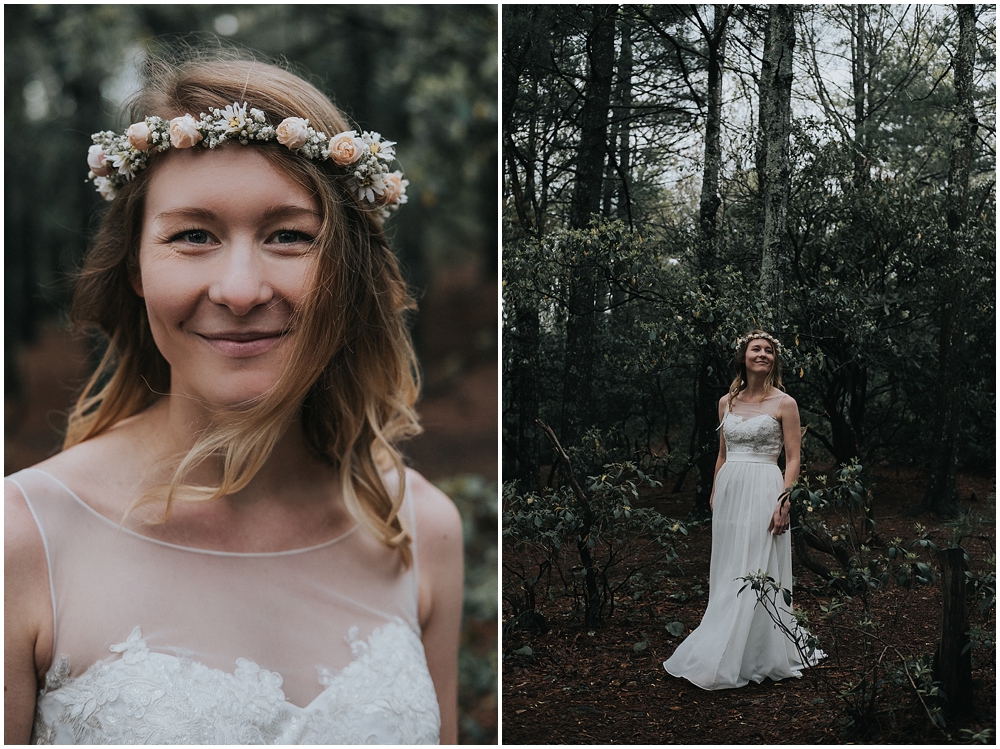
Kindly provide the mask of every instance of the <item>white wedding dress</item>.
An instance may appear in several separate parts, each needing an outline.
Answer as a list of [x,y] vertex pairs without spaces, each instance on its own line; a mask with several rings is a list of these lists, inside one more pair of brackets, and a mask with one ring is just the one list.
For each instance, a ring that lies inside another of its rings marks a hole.
[[[791,533],[774,536],[767,528],[784,485],[777,460],[783,446],[782,427],[777,418],[778,407],[785,394],[779,393],[761,403],[745,404],[735,400],[733,410],[726,413],[721,425],[726,445],[726,460],[717,473],[713,506],[709,602],[702,622],[663,665],[669,674],[685,678],[705,690],[741,687],[752,681],[759,683],[766,677],[777,680],[800,675],[803,667],[814,664],[825,655],[818,650],[804,663],[793,643],[778,629],[749,586],[738,596],[746,575],[765,570],[783,588],[792,590]],[[777,601],[780,614],[791,630],[802,634],[780,595]]]
[[[48,563],[54,619],[53,664],[38,695],[32,740],[37,743],[256,744],[399,744],[438,743],[440,726],[439,707],[423,650],[417,618],[417,560],[406,570],[397,555],[357,526],[329,542],[308,548],[274,553],[231,553],[176,546],[137,533],[98,513],[53,476],[36,468],[7,477],[19,488],[40,530]],[[408,490],[402,513],[409,532],[415,537],[411,498]]]

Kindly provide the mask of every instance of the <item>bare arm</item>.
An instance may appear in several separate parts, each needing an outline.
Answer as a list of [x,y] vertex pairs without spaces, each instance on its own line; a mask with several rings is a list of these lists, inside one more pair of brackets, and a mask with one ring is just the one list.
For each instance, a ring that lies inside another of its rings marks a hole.
[[[726,447],[723,430],[720,427],[719,432],[720,447],[714,474],[713,477],[713,484],[710,499],[710,510],[714,511],[714,506],[715,480],[719,471],[726,460]],[[719,403],[719,418],[720,426],[724,417],[728,399],[728,395],[722,398]]]
[[410,471],[408,475],[416,508],[420,590],[419,615],[426,658],[437,695],[441,714],[441,744],[457,744],[458,651],[463,601],[463,552],[461,519],[452,501],[418,474]]
[[795,483],[799,479],[801,455],[801,441],[800,418],[796,402],[789,395],[782,399],[778,409],[778,417],[782,426],[785,456],[785,466],[783,496],[778,501],[768,527],[769,531],[776,535],[780,535],[788,529],[790,522],[790,503],[784,495]]
[[27,744],[30,740],[40,673],[44,674],[50,665],[52,636],[52,615],[48,584],[47,564],[40,534],[21,494],[13,484],[4,481],[5,495],[4,630],[5,647],[4,668],[4,744]]

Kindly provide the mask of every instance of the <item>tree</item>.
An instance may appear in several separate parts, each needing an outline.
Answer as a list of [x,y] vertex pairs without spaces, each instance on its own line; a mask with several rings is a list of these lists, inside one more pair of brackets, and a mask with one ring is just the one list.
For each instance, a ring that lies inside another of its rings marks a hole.
[[958,5],[957,10],[959,25],[959,40],[954,59],[956,109],[954,142],[950,162],[946,207],[948,231],[947,256],[943,258],[942,271],[937,389],[938,394],[934,422],[934,449],[923,505],[940,515],[953,515],[959,510],[955,478],[962,407],[961,395],[964,378],[965,325],[966,309],[963,303],[962,278],[963,256],[968,253],[967,237],[970,173],[978,126],[974,103],[973,78],[976,45],[975,8],[971,5]]
[[760,185],[763,220],[760,280],[769,323],[780,320],[783,307],[783,271],[790,253],[787,220],[788,203],[790,190],[789,141],[791,130],[791,96],[793,71],[792,60],[795,43],[795,7],[790,5],[770,5],[768,11],[760,78],[760,117],[761,139],[757,160],[757,172]]
[[[600,210],[607,145],[608,122],[614,70],[614,42],[617,5],[580,8],[581,17],[587,22],[587,46],[588,72],[583,93],[584,101],[580,113],[580,140],[577,148],[575,176],[569,226],[582,230]],[[569,298],[564,371],[563,415],[561,421],[563,438],[572,444],[579,440],[586,411],[592,402],[591,377],[596,316],[597,277],[589,263],[584,262],[575,269],[569,281]]]

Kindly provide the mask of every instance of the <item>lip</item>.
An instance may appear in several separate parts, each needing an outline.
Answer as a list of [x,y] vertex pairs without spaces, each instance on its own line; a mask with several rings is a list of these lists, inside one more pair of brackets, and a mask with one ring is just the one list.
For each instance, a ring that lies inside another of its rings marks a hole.
[[230,331],[226,332],[206,334],[201,333],[196,334],[216,352],[231,358],[250,358],[264,354],[276,347],[285,336],[285,332],[261,331]]

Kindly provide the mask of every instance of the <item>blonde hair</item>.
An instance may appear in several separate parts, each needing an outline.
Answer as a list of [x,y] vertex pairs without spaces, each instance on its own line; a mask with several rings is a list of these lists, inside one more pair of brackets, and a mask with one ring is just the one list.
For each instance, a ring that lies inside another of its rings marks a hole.
[[764,392],[760,400],[761,402],[768,397],[772,389],[783,390],[781,374],[780,347],[774,343],[773,337],[761,330],[753,330],[739,339],[734,360],[735,377],[730,386],[728,394],[728,410],[732,411],[734,399],[747,387],[746,362],[746,352],[751,342],[755,340],[767,340],[771,345],[774,352],[774,363],[765,380]]
[[[165,498],[164,520],[174,499],[208,501],[243,489],[266,461],[286,428],[297,420],[313,457],[338,469],[345,503],[353,518],[411,563],[410,540],[398,517],[405,486],[403,461],[395,443],[420,431],[413,408],[419,389],[417,363],[403,315],[415,307],[376,216],[361,206],[332,162],[307,161],[274,142],[227,148],[252,147],[314,195],[324,217],[315,244],[319,253],[313,294],[296,314],[297,344],[276,384],[260,397],[220,414],[176,465],[169,485],[132,505]],[[123,187],[109,209],[79,275],[71,315],[77,326],[97,326],[109,337],[109,348],[71,411],[64,448],[102,434],[118,422],[145,409],[170,388],[170,368],[153,341],[143,301],[135,292],[144,201],[157,162],[154,156],[150,166]],[[272,124],[291,116],[307,118],[315,129],[333,134],[351,129],[341,112],[315,87],[286,70],[239,56],[190,54],[183,62],[152,61],[147,67],[146,83],[129,105],[130,122],[152,115],[168,118],[244,101],[263,111]],[[220,459],[223,474],[217,486],[198,486],[185,483],[190,471],[210,458]],[[399,479],[392,494],[386,487],[382,473],[393,469]]]

